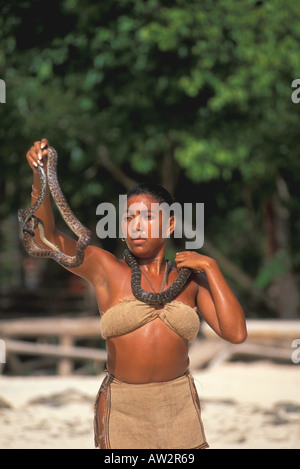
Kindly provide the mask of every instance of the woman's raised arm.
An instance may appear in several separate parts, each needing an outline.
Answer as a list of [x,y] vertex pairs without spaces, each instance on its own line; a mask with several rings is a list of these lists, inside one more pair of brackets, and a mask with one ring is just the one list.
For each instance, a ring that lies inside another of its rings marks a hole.
[[[46,196],[42,204],[34,214],[44,222],[45,236],[47,240],[56,245],[61,251],[70,256],[75,256],[76,240],[60,231],[56,228],[54,215],[49,192],[49,188],[47,188]],[[106,275],[103,268],[106,264],[105,260],[112,260],[113,254],[94,246],[88,246],[85,251],[85,257],[83,262],[79,267],[67,269],[93,283],[95,283],[96,279],[101,275]],[[44,138],[40,141],[36,141],[26,154],[27,161],[33,172],[32,200],[32,204],[35,203],[40,191],[40,182],[39,175],[36,169],[38,165],[42,166],[46,173],[47,169],[47,148],[49,144],[47,139]],[[36,240],[47,249],[49,249],[41,239],[38,228],[35,232]]]

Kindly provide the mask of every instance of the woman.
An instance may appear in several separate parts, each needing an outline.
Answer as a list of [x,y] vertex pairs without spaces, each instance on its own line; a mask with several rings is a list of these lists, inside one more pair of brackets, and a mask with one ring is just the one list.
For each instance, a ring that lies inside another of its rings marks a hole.
[[[92,246],[87,247],[83,264],[70,271],[89,281],[94,288],[101,314],[101,332],[107,343],[107,374],[102,384],[95,403],[95,445],[100,448],[152,448],[181,449],[204,448],[208,446],[202,425],[199,400],[189,368],[188,345],[196,336],[200,325],[196,308],[204,319],[219,336],[232,343],[240,343],[246,339],[246,329],[243,310],[227,284],[215,260],[195,252],[178,252],[175,259],[177,268],[169,270],[164,256],[166,239],[165,235],[173,232],[175,220],[171,217],[167,225],[168,233],[164,233],[165,225],[162,213],[157,211],[158,203],[171,201],[169,194],[162,187],[142,185],[133,189],[127,196],[127,204],[122,222],[128,248],[141,270],[141,287],[147,291],[165,291],[174,281],[183,267],[191,268],[193,272],[175,298],[163,305],[156,307],[134,298],[131,286],[131,269],[125,259],[119,260],[112,254],[102,249]],[[46,237],[68,255],[74,255],[75,241],[56,229],[50,200],[48,196],[36,214],[44,222]],[[32,197],[37,198],[39,191],[39,178],[35,168],[46,161],[48,140],[44,139],[40,142],[35,142],[27,154],[27,160],[33,170],[34,178]],[[159,232],[158,236],[150,235]]]

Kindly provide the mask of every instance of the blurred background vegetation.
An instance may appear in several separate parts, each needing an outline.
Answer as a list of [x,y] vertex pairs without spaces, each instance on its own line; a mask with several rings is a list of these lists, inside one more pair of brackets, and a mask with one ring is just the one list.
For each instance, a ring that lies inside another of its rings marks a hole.
[[[54,262],[28,259],[21,244],[16,218],[17,209],[29,205],[32,176],[24,155],[34,141],[46,137],[59,153],[59,180],[70,205],[80,220],[94,231],[97,223],[96,206],[102,202],[118,203],[118,194],[125,194],[134,182],[155,181],[165,186],[179,202],[205,203],[205,242],[200,252],[215,258],[244,306],[247,317],[299,318],[300,214],[299,186],[300,174],[299,106],[291,101],[291,82],[300,76],[300,4],[291,0],[254,1],[214,0],[106,0],[102,3],[89,0],[12,1],[1,3],[0,30],[0,78],[6,82],[6,104],[0,104],[0,146],[1,150],[0,193],[0,287],[2,317],[21,310],[25,303],[29,312],[37,312],[67,311],[63,296],[58,306],[59,286],[79,294],[86,289]],[[121,256],[123,247],[119,240],[94,238],[95,243]],[[185,246],[175,239],[168,247],[168,256],[173,260],[175,251]],[[34,296],[29,301],[28,290],[47,298],[47,307]]]

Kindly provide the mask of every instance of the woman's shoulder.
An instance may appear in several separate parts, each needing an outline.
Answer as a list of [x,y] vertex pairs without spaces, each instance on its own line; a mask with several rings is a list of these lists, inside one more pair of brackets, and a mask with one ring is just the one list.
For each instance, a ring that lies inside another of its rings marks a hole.
[[116,255],[104,249],[94,245],[90,245],[85,249],[84,261],[80,266],[70,270],[75,274],[80,276],[93,283],[101,277],[101,276],[106,277],[111,273],[115,272],[118,270],[120,271],[125,268],[125,261],[118,259]]
[[198,271],[193,271],[192,275],[191,276],[191,280],[197,284],[197,285],[202,286],[207,285],[208,283],[207,278],[204,272]]
[[97,246],[89,245],[86,250],[85,259],[90,266],[97,265],[97,268],[111,269],[115,269],[125,270],[129,268],[127,263],[123,258],[119,258],[113,253]]

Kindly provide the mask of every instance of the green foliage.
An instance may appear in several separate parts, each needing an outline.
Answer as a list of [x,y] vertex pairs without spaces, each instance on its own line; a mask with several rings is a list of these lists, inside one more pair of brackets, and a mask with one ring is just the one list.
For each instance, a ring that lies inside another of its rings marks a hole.
[[[297,191],[300,172],[299,116],[300,108],[291,101],[291,82],[300,76],[300,8],[298,3],[291,0],[256,1],[252,0],[202,0],[163,2],[159,0],[139,1],[125,0],[98,2],[72,0],[19,2],[15,0],[3,5],[0,17],[0,77],[7,82],[7,104],[0,106],[1,129],[0,133],[2,170],[0,176],[1,212],[5,216],[16,211],[29,195],[31,175],[25,161],[25,152],[32,142],[45,136],[60,154],[59,174],[66,195],[84,223],[95,224],[95,207],[103,200],[114,200],[117,194],[126,190],[103,168],[99,155],[99,147],[106,147],[111,162],[129,176],[137,180],[152,179],[158,181],[174,177],[176,164],[180,167],[181,187],[193,190],[195,201],[199,201],[198,184],[215,191],[211,197],[217,199],[209,218],[221,220],[230,239],[237,239],[243,219],[252,233],[256,228],[259,244],[263,236],[261,224],[262,208],[265,198],[276,191],[276,177],[282,177],[289,188],[289,210],[294,229],[291,235],[293,257],[299,265],[299,233]],[[224,184],[229,186],[226,201],[220,214],[217,201]],[[171,153],[174,173],[162,174],[163,161]],[[205,230],[213,240],[218,238],[208,220]],[[242,206],[241,221],[236,223],[236,213]],[[259,273],[258,284],[267,285]],[[264,257],[261,245],[261,266]]]

